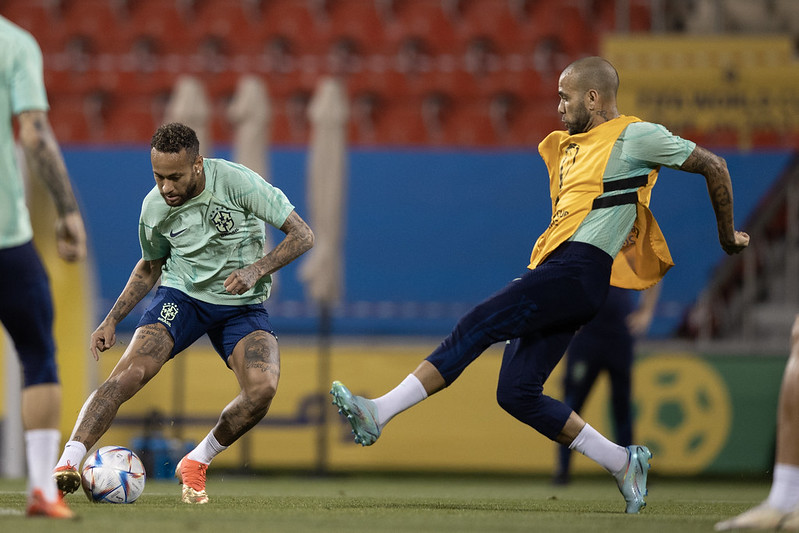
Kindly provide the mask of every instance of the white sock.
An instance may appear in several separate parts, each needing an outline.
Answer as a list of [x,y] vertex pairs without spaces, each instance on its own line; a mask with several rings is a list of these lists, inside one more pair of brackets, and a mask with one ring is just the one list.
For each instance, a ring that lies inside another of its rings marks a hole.
[[409,374],[399,385],[384,395],[374,400],[373,400],[377,408],[377,421],[381,430],[394,416],[427,398],[428,395],[419,379],[414,374]]
[[785,512],[793,511],[799,509],[799,466],[783,463],[779,463],[775,465],[771,489],[767,500],[769,505],[772,507]]
[[79,469],[87,450],[83,443],[76,441],[68,441],[62,454],[55,467],[61,467],[69,464],[77,469]]
[[227,449],[227,446],[222,446],[213,435],[213,430],[198,444],[198,446],[186,455],[188,459],[200,462],[207,465],[211,462],[216,455]]
[[60,442],[60,431],[56,429],[34,429],[25,431],[26,452],[28,473],[28,492],[36,488],[41,490],[46,500],[55,501],[59,495],[53,475],[53,471]]
[[596,462],[614,475],[626,467],[627,459],[627,450],[624,448],[610,441],[586,423],[584,427],[569,446],[570,449],[577,451]]

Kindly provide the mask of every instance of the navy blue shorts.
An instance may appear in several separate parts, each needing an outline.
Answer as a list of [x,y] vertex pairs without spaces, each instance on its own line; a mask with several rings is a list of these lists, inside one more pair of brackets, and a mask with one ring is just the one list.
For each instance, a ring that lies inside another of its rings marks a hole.
[[59,383],[55,356],[55,344],[52,331],[54,313],[48,277],[32,241],[20,246],[10,248],[0,249],[0,320],[12,339],[22,367],[25,387],[49,383]]
[[138,323],[137,327],[158,323],[164,325],[174,340],[174,345],[169,357],[173,357],[191,345],[203,335],[207,334],[214,348],[226,363],[238,342],[252,332],[262,330],[276,337],[267,312],[262,304],[243,305],[239,306],[211,304],[193,298],[174,288],[160,286],[157,290],[155,297]]
[[[569,335],[562,347],[555,345],[541,348],[552,367],[560,360],[574,332],[593,317],[606,297],[609,284],[612,259],[607,253],[591,245],[578,242],[566,242],[559,247],[538,267],[525,273],[476,306],[461,318],[451,333],[427,359],[434,365],[448,384],[452,383],[468,365],[493,343],[527,337],[548,337],[565,331]],[[545,359],[538,353],[538,360]]]

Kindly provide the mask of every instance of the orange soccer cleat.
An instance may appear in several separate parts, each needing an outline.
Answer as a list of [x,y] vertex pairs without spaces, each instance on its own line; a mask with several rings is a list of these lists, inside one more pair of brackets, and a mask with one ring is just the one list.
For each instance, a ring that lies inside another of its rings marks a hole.
[[176,467],[175,476],[182,485],[182,502],[192,504],[204,504],[208,502],[208,496],[205,489],[206,479],[206,472],[209,465],[183,457]]
[[34,489],[30,495],[28,500],[28,504],[26,514],[30,517],[40,517],[62,519],[73,519],[77,518],[73,511],[67,506],[60,495],[53,501],[47,501],[42,493],[41,489]]

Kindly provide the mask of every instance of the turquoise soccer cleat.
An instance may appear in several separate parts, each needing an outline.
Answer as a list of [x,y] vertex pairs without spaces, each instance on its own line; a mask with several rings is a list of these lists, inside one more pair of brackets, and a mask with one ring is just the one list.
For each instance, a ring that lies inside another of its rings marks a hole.
[[644,498],[648,493],[646,486],[647,480],[647,476],[650,466],[648,461],[653,455],[646,446],[633,445],[627,447],[628,460],[625,469],[618,474],[614,475],[620,491],[624,497],[626,502],[626,513],[635,514],[646,506]]
[[345,416],[352,427],[355,442],[364,446],[372,445],[379,438],[381,431],[376,420],[376,408],[373,401],[359,396],[352,395],[348,388],[338,381],[334,381],[330,392],[333,397],[333,404],[339,408],[339,412]]

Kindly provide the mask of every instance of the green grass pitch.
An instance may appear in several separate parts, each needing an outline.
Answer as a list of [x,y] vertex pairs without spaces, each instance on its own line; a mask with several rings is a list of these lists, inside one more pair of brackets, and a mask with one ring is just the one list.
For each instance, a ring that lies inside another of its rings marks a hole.
[[179,503],[179,485],[175,482],[149,480],[141,498],[131,505],[91,504],[80,491],[66,498],[80,520],[67,522],[24,518],[25,497],[23,480],[0,480],[0,522],[3,532],[116,532],[155,533],[176,531],[245,533],[250,532],[429,532],[606,532],[623,533],[676,532],[680,533],[711,532],[715,522],[746,510],[766,497],[770,480],[737,478],[709,479],[650,478],[647,506],[639,515],[624,515],[624,503],[610,476],[577,478],[567,487],[554,487],[544,477],[508,477],[468,475],[422,475],[388,474],[309,476],[283,474],[250,476],[213,474],[208,479],[209,505],[193,506]]

